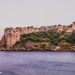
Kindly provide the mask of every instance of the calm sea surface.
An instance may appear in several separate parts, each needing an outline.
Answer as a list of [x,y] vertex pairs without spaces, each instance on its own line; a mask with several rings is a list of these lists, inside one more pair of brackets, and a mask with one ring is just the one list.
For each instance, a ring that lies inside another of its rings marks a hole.
[[6,52],[0,51],[0,75],[75,75],[75,52]]

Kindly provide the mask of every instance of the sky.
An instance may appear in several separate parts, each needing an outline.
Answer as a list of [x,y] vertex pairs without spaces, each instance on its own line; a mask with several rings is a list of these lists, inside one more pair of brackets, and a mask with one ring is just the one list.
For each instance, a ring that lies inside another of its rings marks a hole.
[[61,25],[66,25],[71,24],[74,20],[75,22],[75,0],[0,0],[0,39],[4,33],[4,29],[7,27],[25,27],[34,25],[32,26],[36,27],[45,26],[54,25],[63,24]]

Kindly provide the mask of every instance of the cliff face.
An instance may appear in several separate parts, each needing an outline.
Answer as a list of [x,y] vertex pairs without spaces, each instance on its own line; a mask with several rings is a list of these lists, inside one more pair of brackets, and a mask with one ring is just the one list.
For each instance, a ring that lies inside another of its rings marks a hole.
[[0,42],[0,47],[3,46],[5,46],[7,43],[7,41],[4,34]]

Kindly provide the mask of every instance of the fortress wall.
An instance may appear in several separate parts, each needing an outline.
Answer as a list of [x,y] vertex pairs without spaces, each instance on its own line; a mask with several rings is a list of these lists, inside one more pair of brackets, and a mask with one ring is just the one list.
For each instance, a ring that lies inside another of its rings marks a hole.
[[73,31],[73,29],[72,28],[68,28],[66,31],[66,33],[72,33]]
[[40,28],[35,28],[34,32],[37,33],[35,32],[40,32]]
[[28,33],[33,33],[35,29],[33,28],[29,28],[28,31]]
[[62,32],[63,30],[63,26],[59,25],[61,26],[58,26],[58,32]]

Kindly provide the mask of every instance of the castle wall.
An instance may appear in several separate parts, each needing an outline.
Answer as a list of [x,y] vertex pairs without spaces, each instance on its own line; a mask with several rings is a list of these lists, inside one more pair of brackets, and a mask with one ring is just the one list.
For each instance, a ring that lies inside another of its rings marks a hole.
[[[65,32],[69,29],[69,28],[65,26],[63,28],[64,33]],[[71,27],[71,29],[72,29],[72,28]]]
[[72,28],[68,28],[66,31],[66,33],[72,33],[73,31],[73,29]]
[[40,32],[40,29],[39,28],[35,28],[34,31],[35,32]]
[[59,25],[61,26],[58,26],[58,32],[62,32],[63,30],[63,26]]

